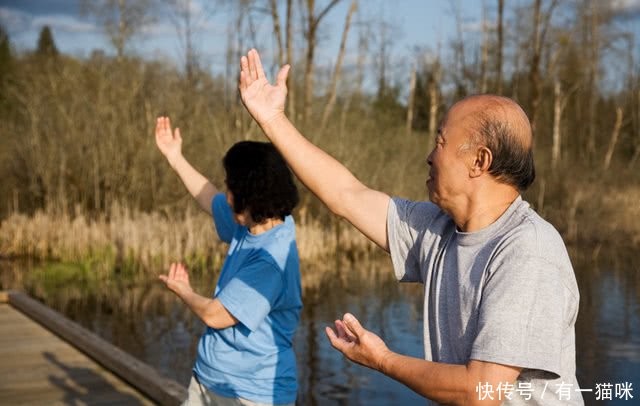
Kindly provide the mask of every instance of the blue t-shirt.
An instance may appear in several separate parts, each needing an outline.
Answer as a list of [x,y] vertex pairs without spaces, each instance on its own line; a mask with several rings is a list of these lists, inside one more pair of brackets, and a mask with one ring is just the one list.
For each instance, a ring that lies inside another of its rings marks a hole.
[[225,397],[239,397],[260,403],[295,403],[297,391],[296,361],[292,345],[292,339],[299,320],[302,305],[298,254],[295,239],[295,226],[292,216],[287,216],[284,222],[259,235],[252,235],[247,228],[234,222],[232,211],[223,194],[217,194],[212,201],[212,211],[216,229],[221,240],[231,243],[216,287],[214,295],[240,323],[225,329],[207,328],[199,342],[194,372],[199,381],[212,392]]

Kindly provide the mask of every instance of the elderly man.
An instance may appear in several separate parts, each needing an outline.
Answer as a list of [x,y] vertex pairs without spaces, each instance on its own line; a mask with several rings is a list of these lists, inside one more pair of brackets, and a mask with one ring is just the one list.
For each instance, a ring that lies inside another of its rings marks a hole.
[[520,107],[510,99],[489,95],[469,97],[455,104],[447,113],[438,132],[435,149],[428,155],[429,175],[427,186],[431,202],[409,202],[368,188],[360,182],[341,164],[306,140],[283,115],[289,66],[281,68],[274,87],[266,79],[257,51],[252,50],[241,59],[240,92],[246,108],[286,159],[299,179],[324,202],[333,213],[346,219],[371,240],[390,253],[397,278],[401,281],[423,283],[425,288],[424,315],[424,339],[425,359],[410,358],[390,351],[379,337],[363,328],[353,315],[347,314],[326,332],[333,346],[351,360],[386,374],[436,403],[497,405],[584,404],[575,375],[575,341],[574,326],[578,310],[579,295],[573,270],[564,243],[556,230],[533,211],[519,194],[532,183],[535,175],[531,147],[532,137],[529,121]]

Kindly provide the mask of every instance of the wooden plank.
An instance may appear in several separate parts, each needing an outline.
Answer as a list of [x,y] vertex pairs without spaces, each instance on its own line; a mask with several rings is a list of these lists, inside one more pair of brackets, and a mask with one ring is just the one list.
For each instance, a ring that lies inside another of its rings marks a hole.
[[[58,405],[81,404],[96,406],[103,404],[105,399],[109,399],[113,405],[132,406],[152,406],[151,399],[71,345],[8,304],[0,304],[0,336],[13,340],[1,347],[0,362],[0,405]],[[30,328],[15,328],[15,320]],[[11,326],[5,325],[5,320],[14,320]],[[28,345],[21,345],[25,340],[29,341]]]
[[155,401],[162,405],[178,405],[186,398],[187,393],[186,388],[174,381],[160,375],[156,370],[75,323],[23,293],[17,292],[8,292],[8,301],[11,305],[42,325],[132,385]]

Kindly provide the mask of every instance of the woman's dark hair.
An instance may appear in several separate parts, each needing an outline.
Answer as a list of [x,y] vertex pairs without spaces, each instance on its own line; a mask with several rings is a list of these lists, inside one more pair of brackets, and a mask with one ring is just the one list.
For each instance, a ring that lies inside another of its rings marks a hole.
[[259,223],[270,218],[278,218],[283,219],[290,214],[299,201],[298,191],[293,181],[292,175],[282,156],[271,143],[248,141],[243,141],[235,144],[227,152],[223,159],[223,164],[226,174],[226,184],[233,197],[233,208],[234,213],[240,213],[247,209],[253,221]]

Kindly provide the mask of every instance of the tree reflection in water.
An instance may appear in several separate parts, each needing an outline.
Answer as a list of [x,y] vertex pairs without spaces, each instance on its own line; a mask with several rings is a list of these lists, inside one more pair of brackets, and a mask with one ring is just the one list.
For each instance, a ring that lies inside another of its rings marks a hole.
[[[298,360],[299,404],[312,405],[420,403],[420,397],[402,385],[372,371],[348,362],[332,349],[324,333],[324,328],[348,311],[356,315],[366,327],[381,335],[393,350],[417,357],[422,357],[422,311],[423,295],[421,286],[396,283],[388,258],[349,258],[345,257],[334,262],[314,265],[302,264],[304,309],[294,343]],[[204,328],[202,323],[152,276],[94,275],[85,267],[56,266],[2,261],[0,273],[0,289],[23,289],[40,300],[174,379],[186,385],[191,373],[198,339]],[[582,387],[595,389],[597,383],[617,383],[632,382],[634,387],[640,387],[640,273],[636,272],[640,264],[640,258],[633,250],[617,251],[609,247],[579,250],[573,247],[572,256],[581,294],[580,311],[576,325],[577,347],[577,375]],[[213,292],[217,272],[192,272],[193,284],[200,293]],[[592,393],[584,393],[588,405],[595,399]]]

